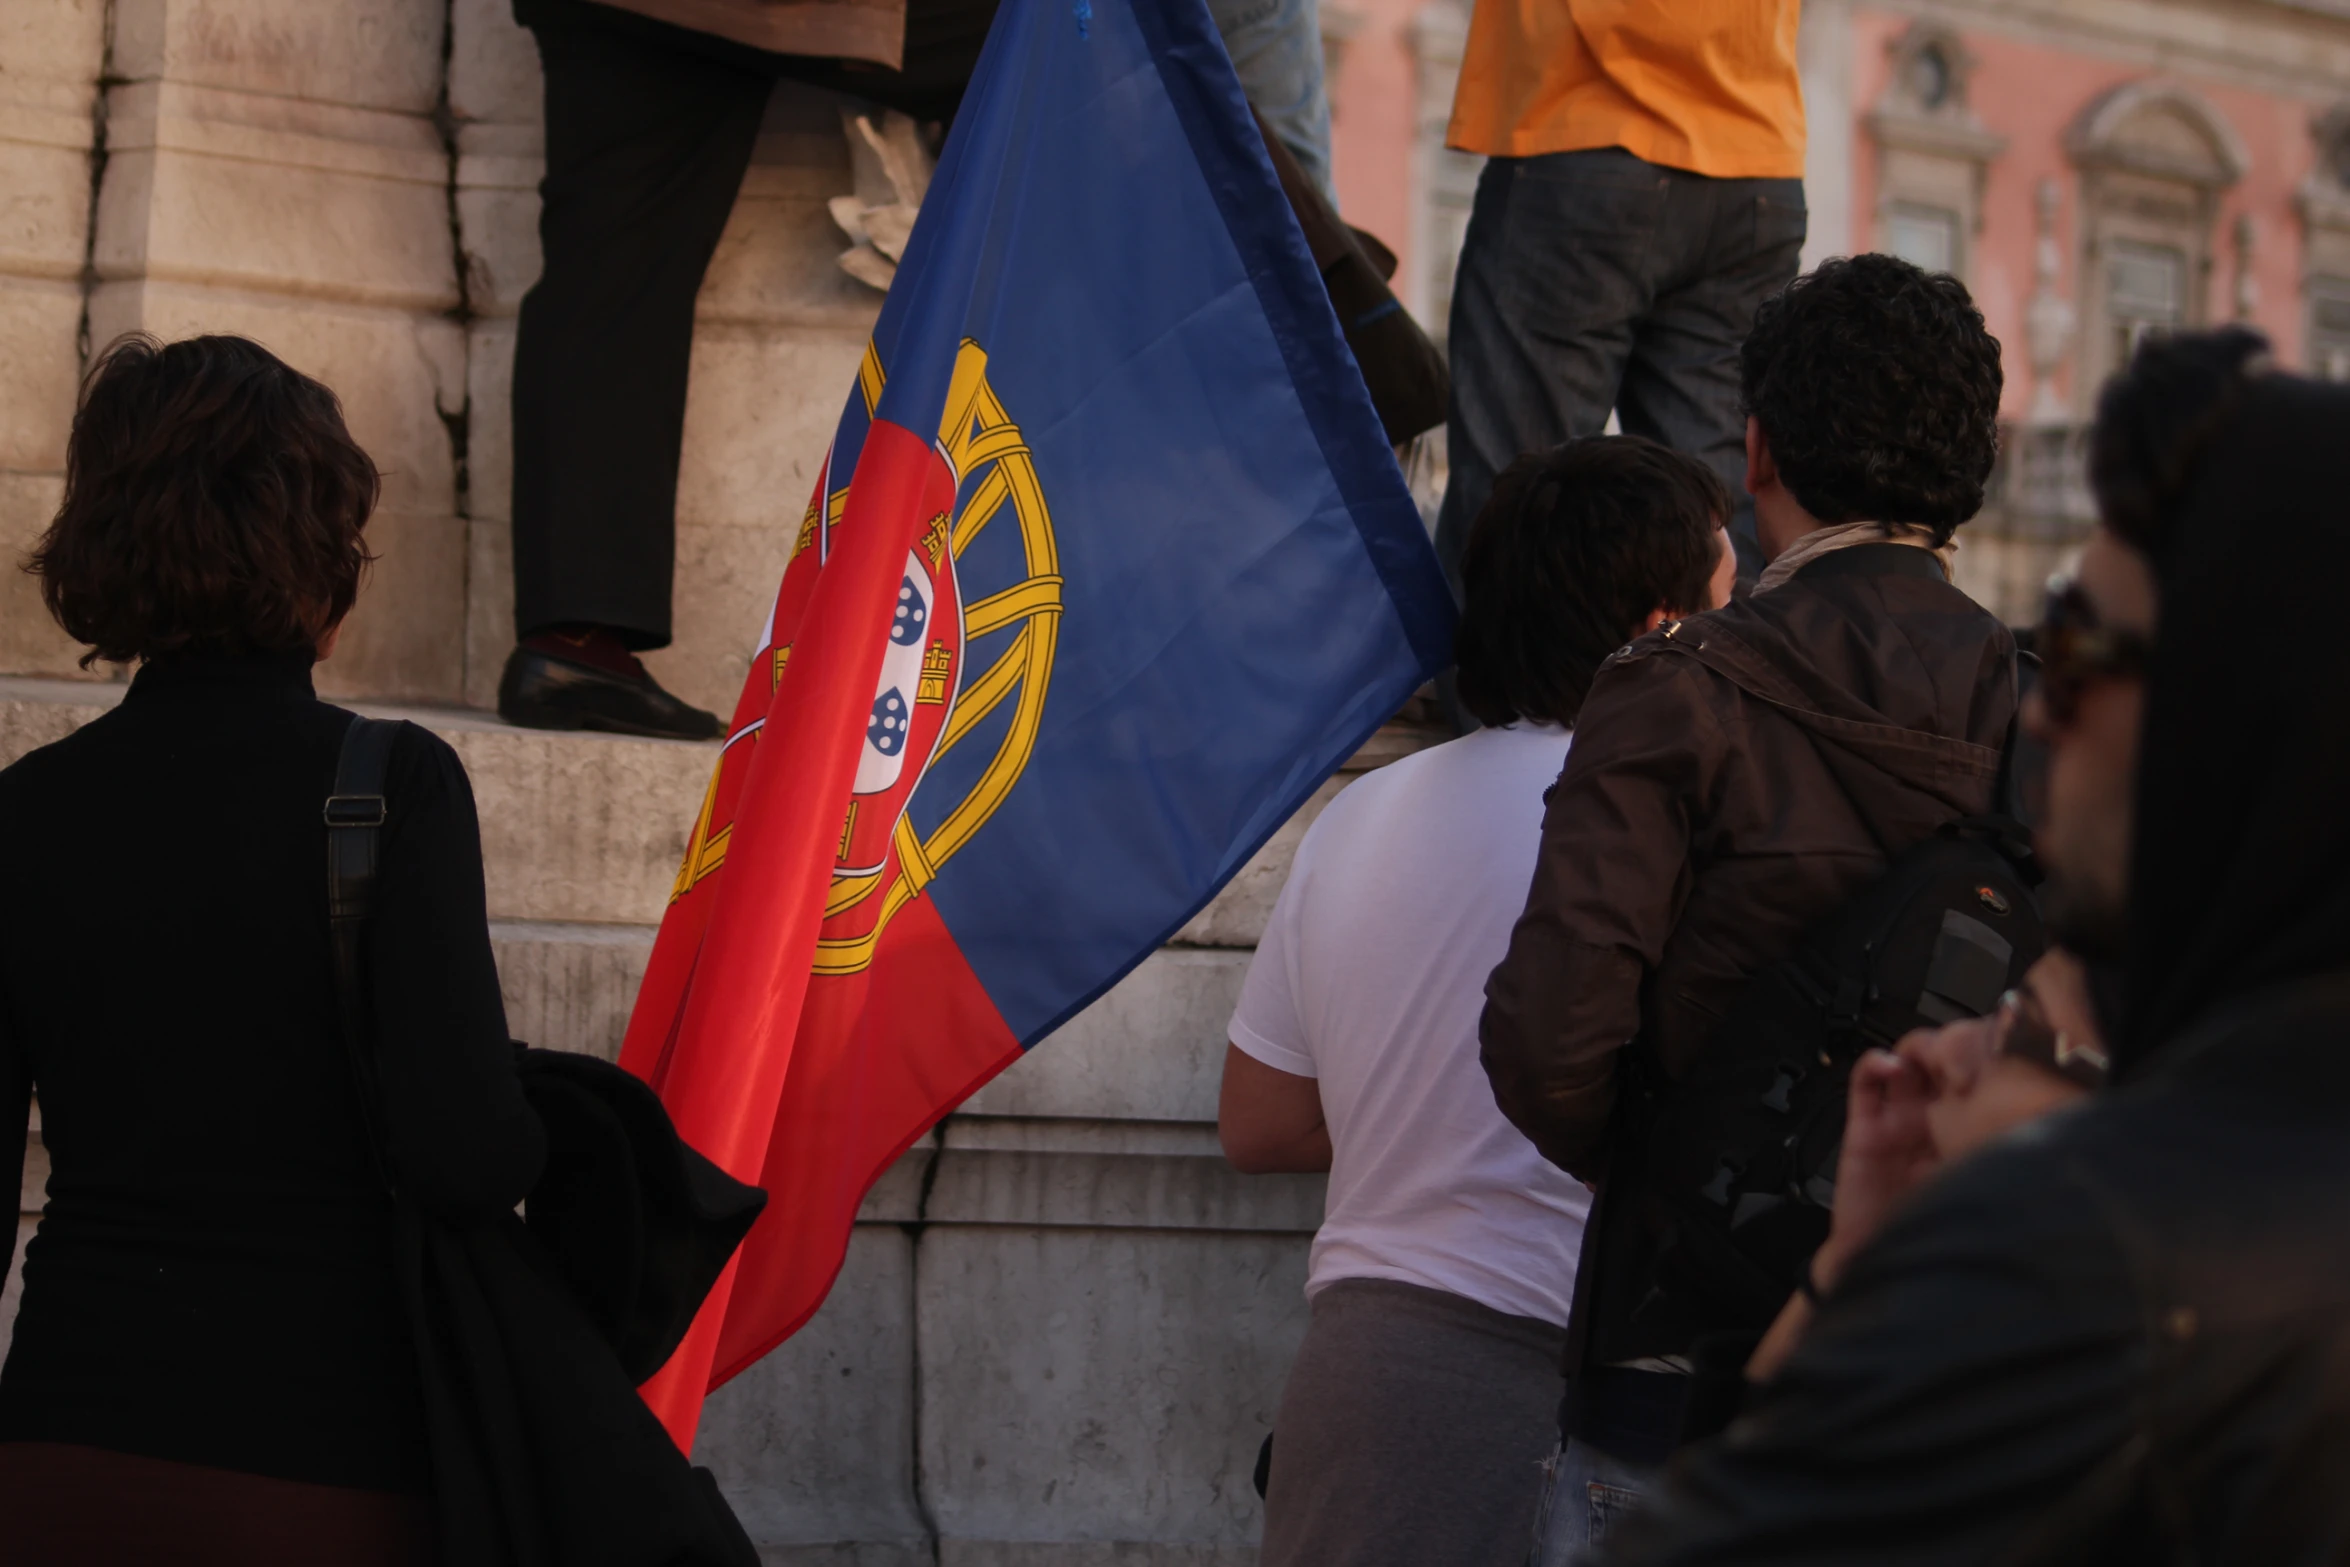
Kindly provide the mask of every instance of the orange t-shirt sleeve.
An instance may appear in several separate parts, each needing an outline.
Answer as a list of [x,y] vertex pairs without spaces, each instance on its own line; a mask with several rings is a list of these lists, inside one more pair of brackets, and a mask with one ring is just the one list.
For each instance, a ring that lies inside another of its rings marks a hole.
[[1801,177],[1804,151],[1804,110],[1795,48],[1801,0],[1476,0],[1447,139],[1452,146],[1487,155],[1525,156],[1613,146],[1658,164],[1716,177]]

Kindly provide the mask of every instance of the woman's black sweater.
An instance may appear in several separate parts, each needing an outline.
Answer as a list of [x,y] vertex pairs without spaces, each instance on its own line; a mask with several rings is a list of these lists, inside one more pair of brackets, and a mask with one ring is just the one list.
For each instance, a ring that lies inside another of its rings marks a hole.
[[[314,698],[308,660],[188,656],[147,665],[116,710],[0,772],[0,1170],[21,1169],[30,1093],[38,1093],[51,1172],[41,1226],[27,1248],[21,1309],[0,1383],[0,1439],[66,1442],[309,1482],[421,1493],[429,1489],[417,1371],[394,1276],[392,1210],[372,1175],[333,1000],[321,813],[350,714]],[[418,1201],[453,1216],[512,1208],[543,1161],[543,1132],[517,1086],[488,935],[477,817],[464,769],[446,742],[405,725],[391,751],[379,901],[368,948],[395,1175]]]

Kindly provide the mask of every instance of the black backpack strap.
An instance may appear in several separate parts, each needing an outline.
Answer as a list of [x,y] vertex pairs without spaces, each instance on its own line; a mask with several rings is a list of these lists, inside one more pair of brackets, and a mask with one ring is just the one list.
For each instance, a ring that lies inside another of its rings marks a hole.
[[384,789],[391,745],[399,723],[356,716],[346,731],[340,750],[333,789],[322,811],[327,832],[327,892],[337,1010],[362,1114],[370,1157],[378,1179],[387,1191],[394,1190],[387,1150],[380,1091],[371,1051],[363,957],[366,927],[373,914],[382,831],[387,815]]
[[1994,786],[1991,809],[1994,813],[2022,821],[2027,821],[2016,773],[2022,704],[2037,682],[2040,661],[2032,651],[2018,648],[2017,654],[2016,702],[2007,729]]

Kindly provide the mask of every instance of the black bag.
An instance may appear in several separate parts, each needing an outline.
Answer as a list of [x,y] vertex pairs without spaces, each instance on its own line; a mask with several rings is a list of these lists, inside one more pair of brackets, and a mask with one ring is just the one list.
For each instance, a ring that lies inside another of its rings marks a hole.
[[2047,946],[2027,831],[2009,816],[1984,816],[1955,822],[1896,858],[1885,873],[1807,934],[1790,956],[1757,972],[1738,996],[1692,1070],[1668,1087],[1641,1046],[1627,1052],[1618,1147],[1628,1159],[1612,1169],[1585,1266],[1591,1270],[1591,1360],[1600,1363],[1687,1352],[1706,1334],[1758,1332],[1778,1314],[1828,1233],[1851,1068],[1867,1049],[1892,1046],[1905,1032],[1989,1013]]
[[634,1389],[669,1356],[764,1201],[764,1194],[725,1175],[681,1142],[650,1089],[609,1063],[555,1052],[521,1052],[522,1088],[548,1129],[548,1168],[526,1202],[529,1214],[460,1224],[426,1213],[399,1193],[391,1166],[368,1017],[363,937],[371,909],[385,806],[382,787],[396,723],[356,718],[347,732],[325,815],[337,1002],[377,1174],[397,1205],[398,1273],[413,1329],[431,1451],[440,1563],[451,1567],[755,1567],[759,1556],[705,1470],[691,1467]]

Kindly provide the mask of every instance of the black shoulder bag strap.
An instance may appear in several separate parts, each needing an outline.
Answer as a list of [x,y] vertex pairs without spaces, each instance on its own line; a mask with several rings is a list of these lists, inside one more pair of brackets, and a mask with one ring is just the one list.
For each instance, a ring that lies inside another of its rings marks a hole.
[[397,1193],[388,1157],[380,1089],[370,1044],[364,952],[365,929],[373,914],[382,831],[387,816],[384,788],[391,745],[399,723],[356,716],[346,731],[340,750],[333,789],[323,808],[327,837],[327,890],[337,1010],[364,1124],[371,1163],[384,1190]]
[[2028,820],[2016,771],[2017,755],[2021,731],[2021,714],[2024,702],[2038,682],[2039,658],[2029,650],[2017,649],[2016,703],[2007,729],[1994,790],[1992,812],[2020,821]]

